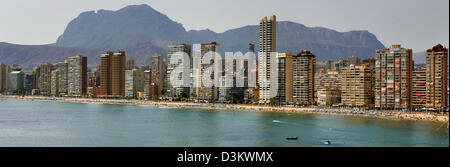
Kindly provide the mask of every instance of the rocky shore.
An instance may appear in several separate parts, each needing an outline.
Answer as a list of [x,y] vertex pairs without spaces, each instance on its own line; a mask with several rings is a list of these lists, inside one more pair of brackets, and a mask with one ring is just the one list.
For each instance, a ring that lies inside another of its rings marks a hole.
[[305,107],[270,106],[262,105],[231,104],[221,104],[182,102],[153,101],[141,100],[111,99],[87,98],[52,97],[34,96],[0,96],[0,99],[36,100],[41,101],[54,101],[61,102],[84,103],[107,104],[137,105],[147,105],[159,107],[187,108],[206,109],[236,110],[262,111],[279,112],[306,113],[328,114],[339,115],[349,115],[356,116],[373,117],[391,119],[403,119],[420,121],[424,121],[447,122],[447,129],[448,125],[449,116],[436,113],[412,112],[391,111],[381,110],[359,110],[335,108]]

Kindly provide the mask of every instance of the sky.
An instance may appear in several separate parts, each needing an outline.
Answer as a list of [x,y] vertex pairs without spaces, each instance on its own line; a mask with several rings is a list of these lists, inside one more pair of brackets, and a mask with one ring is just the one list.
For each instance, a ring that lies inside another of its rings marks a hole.
[[192,30],[209,29],[219,33],[231,29],[249,25],[257,25],[262,17],[275,14],[278,21],[291,21],[303,24],[309,27],[324,27],[343,32],[354,30],[367,30],[372,33],[386,46],[394,44],[401,44],[406,48],[412,48],[414,52],[423,51],[439,43],[449,48],[449,0],[244,0],[182,0],[90,0],[41,0],[37,1],[23,0],[0,0],[0,42],[5,42],[17,44],[48,44],[56,42],[57,37],[63,33],[68,23],[82,12],[102,9],[111,10],[117,10],[128,5],[147,4],[177,22],[182,23],[186,30]]

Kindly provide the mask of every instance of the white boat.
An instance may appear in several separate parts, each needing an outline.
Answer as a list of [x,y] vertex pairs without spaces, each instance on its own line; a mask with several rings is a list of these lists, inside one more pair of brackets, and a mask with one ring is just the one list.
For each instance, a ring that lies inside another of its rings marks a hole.
[[276,123],[280,123],[280,121],[278,120],[273,120],[272,122]]

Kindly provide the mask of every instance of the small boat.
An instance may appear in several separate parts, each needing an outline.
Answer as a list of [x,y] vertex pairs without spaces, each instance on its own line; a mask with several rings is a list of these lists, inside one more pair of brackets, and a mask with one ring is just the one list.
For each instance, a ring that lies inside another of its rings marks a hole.
[[278,120],[273,120],[272,122],[276,123],[280,123],[280,121]]
[[286,140],[298,140],[298,137],[286,137]]
[[325,145],[330,145],[331,143],[331,141],[329,140],[327,140],[325,141],[324,142]]

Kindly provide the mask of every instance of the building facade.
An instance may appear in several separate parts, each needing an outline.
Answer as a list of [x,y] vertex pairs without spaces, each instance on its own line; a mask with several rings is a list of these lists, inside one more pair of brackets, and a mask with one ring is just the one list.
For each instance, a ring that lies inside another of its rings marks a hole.
[[86,56],[76,55],[78,56],[69,57],[67,63],[68,61],[68,96],[72,96],[79,97],[87,94],[87,84],[88,83],[87,76],[87,58]]
[[276,58],[276,55],[270,54],[276,52],[276,16],[272,14],[269,18],[265,17],[260,20],[259,45],[259,52],[261,53],[258,58],[258,76],[259,90],[260,88],[259,95],[259,99],[260,103],[269,103],[271,98],[274,97],[271,92],[271,57]]
[[40,94],[46,96],[50,96],[51,94],[51,72],[55,69],[54,65],[49,63],[45,63],[40,66],[39,79],[39,90]]
[[130,70],[126,70],[125,75],[126,75],[125,82],[125,96],[134,98],[138,97],[138,92],[144,92],[145,79],[144,75],[144,71],[137,69],[134,69]]
[[136,68],[135,60],[130,58],[130,59],[127,60],[126,65],[126,70],[131,70],[135,68]]
[[419,109],[421,109],[425,107],[426,103],[426,69],[421,69],[423,70],[415,70],[413,71],[412,82],[412,99],[411,104],[412,108]]
[[316,58],[314,54],[306,50],[301,52],[293,57],[293,92],[292,96],[293,96],[292,100],[294,104],[301,105],[310,105],[314,104],[315,98],[314,96],[315,92],[315,72]]
[[318,98],[317,103],[319,106],[330,106],[339,104],[341,101],[341,90],[340,90],[336,88],[325,88],[323,89],[317,90],[318,93],[317,94]]
[[[59,71],[59,81],[58,79],[59,90],[56,90],[58,95],[62,96],[66,96],[68,92],[68,63],[66,62],[60,62],[55,64],[55,69]],[[53,96],[53,93],[52,94]]]
[[426,108],[429,110],[440,110],[444,109],[448,106],[447,102],[448,102],[448,71],[448,49],[439,44],[425,52],[427,74],[426,72],[426,97],[427,95]]
[[125,80],[126,56],[124,51],[119,51],[118,53],[110,52],[101,55],[100,58],[101,65],[100,66],[100,84],[99,93],[97,96],[103,97],[107,96],[112,97],[123,97],[125,94]]
[[[24,87],[23,86],[24,81],[23,80],[24,76],[22,71],[13,71],[8,74],[8,91],[12,93],[18,93],[18,91],[23,91]],[[20,92],[22,93],[24,92]]]
[[[172,73],[176,67],[181,67],[181,61],[173,62],[173,57],[176,53],[180,53],[181,52],[186,53],[189,59],[189,69],[190,74],[185,74],[182,72],[175,76],[179,78],[176,79],[177,80],[182,80],[183,77],[190,77],[192,72],[193,63],[192,54],[191,56],[192,47],[191,45],[185,44],[179,44],[177,45],[169,45],[168,48],[167,69],[167,76],[166,80],[167,84],[167,93],[169,97],[173,99],[179,97],[183,92],[187,94],[188,95],[190,94],[190,90],[189,85],[182,87],[174,87],[172,83],[170,82],[176,82],[174,81],[176,80],[171,78]],[[184,63],[188,63],[188,62],[182,62]]]
[[0,64],[0,92],[6,92],[8,89],[8,75],[11,71],[11,69],[9,65],[5,64]]
[[57,69],[52,71],[51,72],[51,88],[50,92],[52,93],[49,93],[53,96],[59,96],[60,84],[60,74],[61,74],[59,70]]
[[277,65],[278,81],[278,89],[277,94],[276,96],[279,101],[281,104],[285,104],[292,103],[293,97],[293,56],[294,56],[292,52],[288,51],[284,53],[279,53],[277,56],[277,61],[278,67]]
[[162,95],[162,91],[164,84],[164,74],[165,74],[163,58],[162,55],[158,54],[153,54],[152,57],[152,66],[151,75],[152,80],[151,81],[153,86],[155,87],[156,91],[154,91],[150,94],[155,98],[157,98]]
[[412,49],[407,49],[403,48],[399,45],[392,45],[391,47],[382,49],[376,51],[375,74],[376,79],[375,80],[375,107],[383,109],[408,109],[411,105],[411,91],[413,65],[412,56]]
[[372,71],[374,70],[366,65],[350,65],[350,66],[342,69],[341,74],[342,78],[341,81],[341,85],[342,95],[341,93],[342,104],[348,106],[369,107],[369,105],[372,105]]
[[[218,99],[219,94],[219,90],[215,84],[215,71],[211,71],[210,74],[206,73],[208,68],[215,68],[212,66],[221,66],[221,62],[215,62],[215,58],[214,55],[209,55],[207,56],[211,56],[211,60],[209,61],[203,61],[207,55],[208,54],[213,54],[218,52],[218,44],[215,42],[210,42],[212,43],[201,44],[200,49],[201,60],[199,68],[200,67],[197,78],[199,79],[199,84],[195,87],[198,87],[194,90],[196,91],[196,97],[198,100],[202,100],[213,101]],[[218,73],[221,71],[216,71]]]

